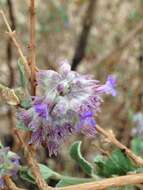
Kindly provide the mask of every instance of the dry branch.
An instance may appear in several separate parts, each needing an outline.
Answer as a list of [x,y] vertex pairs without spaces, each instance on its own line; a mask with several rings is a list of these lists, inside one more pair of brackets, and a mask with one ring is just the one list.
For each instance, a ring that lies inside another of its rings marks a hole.
[[15,184],[11,179],[9,176],[5,176],[4,179],[6,185],[8,189],[9,190],[26,190],[22,188],[18,188]]
[[29,44],[30,52],[30,60],[29,64],[30,62],[31,74],[31,80],[32,86],[31,84],[32,90],[31,88],[32,92],[32,95],[35,95],[36,91],[36,85],[35,87],[36,81],[36,71],[35,73],[36,67],[36,42],[35,38],[36,36],[35,32],[36,34],[35,29],[36,20],[35,7],[35,0],[30,0],[30,10],[29,8],[30,16],[30,46]]
[[78,40],[74,55],[72,62],[72,70],[76,70],[77,67],[81,61],[84,57],[85,56],[85,52],[88,41],[88,37],[90,33],[91,28],[93,23],[94,13],[96,7],[95,5],[97,1],[98,0],[89,0],[87,10],[85,11],[85,15],[83,19],[83,24],[81,33]]
[[121,143],[116,139],[114,134],[113,133],[106,130],[106,131],[98,125],[96,125],[96,128],[97,132],[101,134],[105,137],[112,143],[118,147],[120,149],[124,151],[125,151],[125,152],[138,166],[142,166],[143,164],[143,159],[140,157],[134,154],[131,150]]
[[[9,79],[9,86],[10,88],[14,86],[15,76],[14,78],[15,74],[14,76],[14,70],[12,64],[12,59],[13,53],[12,46],[12,42],[11,38],[9,38],[7,44],[7,63],[9,71],[10,76]],[[9,11],[9,15],[11,27],[12,30],[15,30],[16,28],[16,20],[14,14],[13,5],[13,1],[11,0],[7,0],[8,9]]]
[[136,184],[143,183],[143,174],[130,174],[132,175],[128,175],[119,177],[115,177],[107,179],[102,180],[100,181],[92,182],[76,185],[69,186],[55,189],[56,190],[100,190],[107,189],[111,187],[121,187],[127,185],[132,185]]
[[15,133],[21,143],[21,144],[23,147],[24,151],[26,155],[27,161],[28,164],[31,169],[32,173],[35,178],[36,183],[39,189],[40,190],[49,190],[52,188],[50,187],[49,187],[45,181],[42,176],[37,162],[34,157],[35,157],[35,155],[33,151],[32,152],[32,147],[31,147],[25,143],[21,137],[21,136],[18,130],[16,129],[15,128]]
[[25,57],[20,46],[20,45],[17,40],[15,36],[15,31],[12,31],[11,27],[10,26],[3,10],[0,10],[0,13],[2,16],[8,30],[8,32],[7,32],[9,36],[13,42],[16,47],[19,54],[25,66],[25,69],[28,76],[30,76],[29,68],[27,59]]

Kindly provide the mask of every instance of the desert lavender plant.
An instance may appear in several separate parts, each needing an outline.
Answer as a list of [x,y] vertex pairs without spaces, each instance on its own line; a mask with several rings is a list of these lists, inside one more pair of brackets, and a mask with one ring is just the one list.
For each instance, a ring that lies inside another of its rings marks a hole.
[[4,149],[3,146],[0,150],[0,189],[4,188],[5,184],[4,183],[4,178],[5,176],[9,176],[16,177],[17,173],[19,169],[19,160],[20,160],[19,156],[12,152],[11,152],[9,147],[5,147]]
[[31,139],[29,143],[40,145],[41,144],[48,147],[49,155],[57,155],[59,147],[64,140],[70,135],[76,133],[82,133],[90,137],[95,136],[96,132],[96,126],[95,115],[100,111],[100,107],[102,102],[102,94],[111,94],[114,96],[117,94],[114,88],[116,84],[115,80],[112,76],[108,76],[106,83],[102,85],[96,80],[94,80],[92,76],[86,75],[82,75],[78,73],[71,70],[70,64],[66,61],[62,61],[59,66],[58,72],[51,70],[40,70],[37,74],[37,79],[38,87],[41,93],[37,96],[31,97],[31,106],[27,109],[19,108],[17,114],[18,124],[22,125],[26,128],[32,131]]

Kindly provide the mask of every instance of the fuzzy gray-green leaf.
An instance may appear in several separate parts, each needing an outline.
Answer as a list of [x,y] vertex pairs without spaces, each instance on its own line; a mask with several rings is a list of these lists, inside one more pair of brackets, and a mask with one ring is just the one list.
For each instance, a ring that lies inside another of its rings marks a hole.
[[85,159],[82,155],[81,152],[81,141],[77,141],[75,142],[71,145],[70,152],[70,156],[78,163],[85,173],[89,175],[89,176],[93,176],[94,175],[93,172],[93,167],[91,163],[90,163],[86,160]]

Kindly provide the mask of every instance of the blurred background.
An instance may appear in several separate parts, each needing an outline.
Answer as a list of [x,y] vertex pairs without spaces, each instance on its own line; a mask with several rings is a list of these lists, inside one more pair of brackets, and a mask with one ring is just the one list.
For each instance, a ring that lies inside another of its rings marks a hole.
[[[71,64],[73,69],[81,73],[86,73],[94,75],[94,77],[104,83],[109,74],[113,74],[117,79],[117,97],[106,97],[102,106],[102,112],[98,114],[97,119],[98,124],[104,128],[113,129],[119,141],[135,150],[137,154],[143,154],[143,149],[142,137],[143,131],[143,0],[116,0],[112,1],[108,0],[43,0],[45,1],[36,0],[37,23],[36,27],[37,57],[37,66],[42,69],[56,69],[56,64],[62,59],[67,59]],[[110,152],[110,146],[98,136],[94,139],[90,140],[82,136],[72,137],[62,146],[58,157],[49,158],[47,151],[41,148],[37,151],[41,152],[38,157],[39,161],[46,163],[53,169],[61,173],[68,174],[74,176],[85,176],[73,161],[71,161],[68,155],[68,147],[74,140],[81,139],[83,142],[82,152],[87,159],[92,161],[93,156],[101,149]],[[0,83],[13,88],[17,87],[19,78],[17,68],[17,61],[19,57],[17,51],[6,33],[6,28],[2,18],[0,16]],[[17,38],[20,43],[25,55],[28,55],[29,32],[28,23],[29,25],[28,10],[28,0],[0,0],[0,6],[5,12],[13,30],[16,30],[16,34]],[[12,128],[15,124],[15,110],[8,106],[0,102],[0,138],[5,145],[13,146],[15,141]]]

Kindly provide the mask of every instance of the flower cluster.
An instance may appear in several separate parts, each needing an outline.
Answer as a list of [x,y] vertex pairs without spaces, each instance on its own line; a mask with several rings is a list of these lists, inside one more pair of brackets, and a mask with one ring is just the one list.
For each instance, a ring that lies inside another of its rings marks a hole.
[[37,78],[38,86],[40,90],[41,94],[38,96],[32,98],[32,105],[28,110],[23,109],[18,111],[18,121],[27,128],[32,131],[32,134],[30,143],[42,144],[47,146],[49,151],[49,155],[56,154],[61,143],[71,134],[80,132],[90,137],[95,136],[96,132],[96,122],[94,118],[96,114],[100,111],[100,106],[103,101],[101,97],[102,94],[111,94],[114,96],[116,95],[115,86],[115,79],[111,76],[108,77],[106,82],[104,85],[100,85],[99,81],[94,80],[92,76],[82,75],[74,71],[71,71],[70,65],[65,61],[60,64],[58,72],[51,70],[40,70],[37,74]]
[[9,147],[4,147],[6,148],[1,148],[0,151],[0,189],[4,188],[4,182],[3,177],[8,176],[16,176],[17,173],[19,168],[19,160],[20,158],[14,153],[9,150]]

